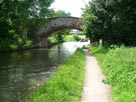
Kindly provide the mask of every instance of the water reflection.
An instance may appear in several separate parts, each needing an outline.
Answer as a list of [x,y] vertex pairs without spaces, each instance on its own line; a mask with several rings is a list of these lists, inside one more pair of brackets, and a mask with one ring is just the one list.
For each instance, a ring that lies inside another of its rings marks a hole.
[[55,46],[49,49],[45,48],[39,49],[34,49],[25,51],[13,52],[15,53],[0,54],[0,102],[27,102],[27,97],[29,97],[34,88],[44,84],[48,79],[54,72],[55,67],[63,63],[69,55],[71,55],[77,48],[82,46],[82,44],[78,42],[79,43],[66,43]]

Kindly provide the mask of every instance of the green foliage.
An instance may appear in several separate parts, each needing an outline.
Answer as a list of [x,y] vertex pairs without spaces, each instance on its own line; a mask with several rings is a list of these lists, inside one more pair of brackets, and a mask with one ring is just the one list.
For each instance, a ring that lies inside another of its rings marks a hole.
[[66,42],[70,42],[75,41],[74,36],[75,35],[67,35],[66,37],[65,35],[64,41]]
[[54,36],[50,36],[49,38],[48,36],[48,42],[52,43],[50,44],[58,43],[58,42]]
[[126,45],[136,45],[136,24],[135,15],[136,17],[136,2],[132,0],[125,0],[127,1],[121,0],[92,0],[86,7],[82,16],[82,20],[86,23],[85,24],[83,28],[86,35],[93,41],[97,41],[100,39],[105,39],[103,40],[111,44],[122,44],[122,43]]
[[70,30],[65,29],[63,30],[58,31],[53,34],[58,42],[64,42],[64,40],[65,36],[70,34]]
[[32,40],[27,39],[25,42],[25,46],[29,46],[33,44]]
[[74,55],[70,56],[64,64],[58,68],[56,72],[48,81],[44,86],[40,87],[34,91],[34,92],[29,101],[32,102],[79,102],[80,100],[81,95],[82,91],[84,75],[85,59],[85,57],[83,51],[80,49],[78,49]]
[[[1,0],[0,3],[0,51],[5,50],[9,50],[13,48],[24,46],[25,43],[28,37],[28,33],[29,34],[33,35],[31,34],[35,31],[34,28],[45,21],[46,20],[45,18],[48,18],[49,16],[49,10],[48,8],[53,1],[54,0]],[[17,47],[15,47],[11,46],[13,45]]]
[[76,35],[74,35],[74,39],[77,41],[81,40],[80,39],[80,37]]
[[58,11],[54,11],[52,14],[52,16],[57,17],[67,17],[71,15],[69,12],[66,12],[62,10],[56,10]]
[[[70,42],[75,41],[79,40],[78,41],[80,40],[78,39],[85,38],[85,35],[80,35],[78,34],[74,35],[76,34],[72,34],[70,35],[66,35],[64,39],[65,42]],[[77,37],[77,40],[76,39]]]
[[110,102],[135,102],[136,100],[136,52],[136,48],[128,48],[124,46],[119,47],[115,46],[112,45],[109,49],[103,47],[102,51],[101,49],[100,51],[97,46],[92,46],[90,49],[90,50],[97,58],[102,68],[103,72],[104,73],[106,78],[104,82],[111,85],[112,93],[112,101]]

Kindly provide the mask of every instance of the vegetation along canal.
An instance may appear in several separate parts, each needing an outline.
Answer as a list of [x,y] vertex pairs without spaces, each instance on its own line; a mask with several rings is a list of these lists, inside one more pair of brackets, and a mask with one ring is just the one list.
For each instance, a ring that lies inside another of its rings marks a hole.
[[3,102],[27,102],[28,97],[29,97],[34,89],[39,86],[44,84],[47,80],[54,72],[56,67],[64,62],[68,56],[72,54],[77,48],[82,46],[85,44],[87,44],[87,42],[67,42],[62,44],[54,46],[55,47],[49,48],[33,49],[29,50],[16,52],[3,54],[0,54],[1,58],[0,56],[0,101]]

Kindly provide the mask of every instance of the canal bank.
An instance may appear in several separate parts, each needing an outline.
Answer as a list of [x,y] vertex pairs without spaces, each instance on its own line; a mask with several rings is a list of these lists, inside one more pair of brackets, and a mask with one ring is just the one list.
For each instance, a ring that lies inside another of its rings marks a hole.
[[40,87],[36,89],[30,98],[29,102],[79,102],[81,97],[82,90],[85,71],[85,57],[84,53],[82,49],[78,49],[74,54],[75,55],[70,56],[63,65],[59,66],[55,74],[49,79],[47,83]]
[[10,53],[0,54],[0,81],[1,79],[0,88],[0,100],[3,102],[28,102],[26,101],[36,87],[43,85],[54,72],[55,71],[57,66],[62,64],[66,60],[69,55],[73,54],[75,50],[79,47],[80,47],[87,43],[75,42],[67,42],[69,43],[65,43],[58,45],[54,46],[51,48],[32,49],[23,51],[18,51]]

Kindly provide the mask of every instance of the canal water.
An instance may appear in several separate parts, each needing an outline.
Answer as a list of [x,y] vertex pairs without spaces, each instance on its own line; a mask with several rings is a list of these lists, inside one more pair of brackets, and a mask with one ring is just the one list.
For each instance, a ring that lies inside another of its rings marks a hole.
[[8,53],[0,54],[0,102],[27,102],[28,97],[29,97],[35,88],[40,86],[44,84],[53,73],[54,73],[57,66],[62,64],[66,60],[69,55],[73,54],[78,47],[82,47],[84,45],[88,44],[88,42],[67,42],[62,44],[54,46],[55,47],[49,48],[31,49],[32,50],[21,51],[10,53]]

